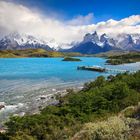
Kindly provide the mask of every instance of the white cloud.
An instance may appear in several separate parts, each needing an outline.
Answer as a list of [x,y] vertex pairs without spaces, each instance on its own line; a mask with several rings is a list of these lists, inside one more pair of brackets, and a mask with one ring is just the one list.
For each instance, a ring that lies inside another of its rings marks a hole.
[[135,25],[140,23],[140,15],[134,15],[127,18],[123,19],[118,23],[122,24],[127,25],[130,26],[128,25],[132,26],[130,25]]
[[69,25],[76,25],[74,26],[78,25],[76,26],[83,25],[87,25],[92,23],[93,21],[93,17],[94,17],[93,13],[89,13],[88,15],[84,16],[81,15],[77,16],[71,20],[69,21],[68,22]]
[[3,29],[6,29],[6,32],[3,31],[2,35],[3,34],[4,34],[8,32],[18,31],[19,32],[25,33],[47,37],[53,37],[58,41],[62,41],[62,38],[64,38],[64,42],[69,36],[68,31],[69,30],[64,23],[52,18],[46,17],[45,17],[36,11],[33,11],[24,6],[8,2],[0,1],[0,28]]
[[36,36],[40,36],[50,38],[54,38],[57,42],[62,43],[69,43],[72,41],[77,41],[81,40],[84,34],[88,32],[94,32],[95,30],[100,33],[99,34],[103,33],[107,33],[111,35],[114,35],[120,33],[140,33],[140,24],[139,26],[140,20],[140,15],[134,15],[123,19],[118,21],[116,20],[111,19],[107,21],[100,22],[96,24],[91,24],[91,22],[93,22],[94,17],[92,13],[87,14],[89,15],[84,16],[80,15],[71,20],[67,21],[65,21],[59,20],[55,18],[51,18],[47,16],[42,15],[39,11],[35,10],[32,10],[25,6],[9,2],[4,1],[0,1],[0,36],[7,34],[11,32],[16,31],[23,33],[31,34]]
[[118,34],[121,33],[128,33],[126,34],[133,33],[131,34],[136,33],[140,33],[140,26],[138,25],[140,22],[140,15],[133,15],[127,18],[121,19],[123,20],[118,21],[111,19],[105,22],[101,22],[96,25],[96,30],[100,32],[100,33],[104,33],[104,32],[109,34],[112,35]]

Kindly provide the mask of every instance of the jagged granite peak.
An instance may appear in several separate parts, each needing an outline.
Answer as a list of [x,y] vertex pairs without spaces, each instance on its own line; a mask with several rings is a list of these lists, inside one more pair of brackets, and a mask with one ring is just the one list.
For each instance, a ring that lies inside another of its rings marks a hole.
[[125,50],[135,50],[136,48],[135,49],[136,44],[134,43],[136,43],[133,39],[132,35],[128,34],[119,34],[116,39],[116,45],[117,47],[122,49]]
[[131,35],[134,43],[136,44],[140,44],[139,41],[140,43],[140,34],[133,34]]
[[99,37],[97,33],[97,32],[92,33],[94,34],[88,33],[86,34],[81,42],[77,44],[73,47],[72,48],[67,50],[67,51],[74,52],[78,52],[88,54],[93,54],[101,52],[104,52],[112,50],[140,50],[140,34],[120,34],[113,38],[104,33]]
[[97,37],[98,39],[98,35],[96,31],[95,30],[92,34],[93,37]]
[[[101,42],[99,37],[96,31],[95,32],[91,34],[89,33],[85,35],[83,41],[76,45],[72,48],[67,51],[74,52],[79,52],[85,54],[83,53],[88,54],[93,54],[103,52],[108,51],[112,49],[112,46],[111,46],[109,41],[106,39],[102,42]],[[106,38],[104,34],[103,36],[105,38]]]
[[107,41],[108,37],[109,38],[105,33],[101,35],[100,38],[100,42],[104,42]]
[[88,42],[92,41],[94,43],[98,43],[99,41],[99,37],[96,31],[92,34],[88,33],[84,36],[83,42],[86,43],[84,42]]
[[108,35],[104,33],[104,35],[103,33],[100,37],[100,42],[107,44],[109,44],[111,46],[115,46],[115,40],[114,39],[109,37],[110,36],[106,36]]

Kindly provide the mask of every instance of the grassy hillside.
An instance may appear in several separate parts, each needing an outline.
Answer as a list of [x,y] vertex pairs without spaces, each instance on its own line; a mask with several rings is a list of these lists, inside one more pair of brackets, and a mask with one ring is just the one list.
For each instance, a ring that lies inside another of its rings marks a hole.
[[107,52],[104,53],[100,53],[93,56],[99,57],[103,57],[108,59],[107,62],[109,64],[113,65],[117,65],[121,64],[128,63],[140,62],[140,52],[136,51],[125,51],[119,50],[116,50]]
[[130,53],[128,52],[130,51],[117,50],[111,50],[111,51],[100,53],[94,55],[94,56],[99,57],[108,57],[122,55]]
[[64,53],[53,51],[47,51],[43,49],[28,49],[24,50],[0,50],[0,58],[13,58],[28,57],[57,57],[72,56],[81,56],[81,54],[79,53]]
[[131,63],[140,62],[140,52],[131,52],[129,53],[128,53],[121,55],[122,54],[118,55],[111,56],[107,57],[110,59],[106,61],[108,62],[106,63],[113,65],[115,65],[127,63]]
[[[133,74],[123,73],[125,74],[119,74],[116,76],[109,76],[106,80],[103,76],[98,77],[95,81],[85,84],[83,89],[81,91],[75,92],[73,90],[69,90],[68,94],[64,97],[59,97],[59,104],[56,106],[49,106],[43,109],[40,114],[28,115],[21,117],[14,116],[6,123],[7,127],[7,133],[1,135],[1,139],[14,140],[75,140],[122,140],[120,139],[127,140],[140,139],[140,132],[138,131],[140,128],[140,108],[135,109],[133,106],[137,106],[137,105],[140,100],[140,71]],[[128,107],[132,106],[132,110]]]

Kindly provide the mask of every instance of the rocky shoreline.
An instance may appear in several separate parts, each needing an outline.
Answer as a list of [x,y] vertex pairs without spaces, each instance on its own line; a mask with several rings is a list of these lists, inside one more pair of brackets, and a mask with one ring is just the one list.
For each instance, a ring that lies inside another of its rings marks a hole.
[[[5,132],[6,129],[4,125],[5,121],[7,121],[9,117],[9,116],[13,115],[14,116],[24,116],[26,114],[31,114],[29,115],[35,114],[39,114],[41,109],[42,109],[47,106],[52,105],[58,105],[59,103],[59,102],[58,98],[61,97],[66,96],[64,95],[68,94],[69,89],[61,89],[59,90],[53,89],[51,90],[55,92],[55,94],[53,93],[54,94],[49,94],[39,95],[35,100],[36,104],[40,104],[41,105],[37,106],[32,105],[31,107],[30,104],[26,105],[26,104],[19,103],[16,105],[11,104],[7,104],[4,102],[0,102],[0,117],[1,121],[0,126],[0,132]],[[75,88],[77,87],[70,88],[73,89],[75,91],[77,91],[83,88],[83,86],[78,86],[80,87]],[[28,111],[26,109],[27,107]],[[30,106],[30,108],[28,107]]]

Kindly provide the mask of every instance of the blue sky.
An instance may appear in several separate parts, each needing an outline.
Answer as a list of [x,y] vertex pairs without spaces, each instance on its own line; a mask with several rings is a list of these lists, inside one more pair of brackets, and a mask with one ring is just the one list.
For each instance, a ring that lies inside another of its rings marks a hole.
[[29,7],[33,7],[37,8],[47,15],[51,14],[51,12],[57,13],[59,15],[63,16],[64,19],[69,19],[73,18],[78,15],[86,15],[89,13],[93,13],[94,15],[94,23],[101,21],[107,20],[112,18],[113,19],[118,20],[129,16],[134,15],[140,14],[140,0],[14,0],[17,2],[25,5]]
[[73,41],[80,41],[86,33],[92,33],[95,31],[97,31],[99,35],[105,33],[111,36],[115,36],[122,33],[131,34],[140,33],[140,0],[0,0],[0,38],[12,32],[17,32],[32,35],[37,37],[53,39],[61,44],[62,43],[69,43]]

